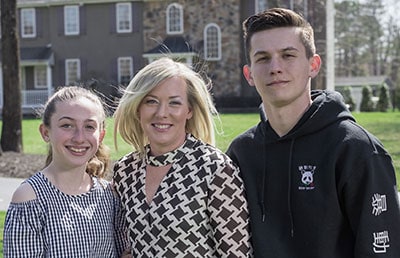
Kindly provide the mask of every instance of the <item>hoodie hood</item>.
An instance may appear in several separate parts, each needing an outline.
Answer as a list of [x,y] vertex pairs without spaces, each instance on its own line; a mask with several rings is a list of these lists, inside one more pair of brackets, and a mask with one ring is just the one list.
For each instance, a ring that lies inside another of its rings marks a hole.
[[[319,90],[310,91],[313,102],[310,107],[305,113],[294,127],[285,136],[279,137],[270,126],[262,104],[260,107],[260,114],[263,138],[265,142],[265,149],[269,145],[267,144],[282,141],[290,141],[290,149],[287,157],[288,171],[287,202],[289,222],[291,229],[290,234],[293,238],[295,225],[293,219],[291,199],[291,182],[292,173],[291,168],[295,153],[292,151],[296,143],[296,139],[319,131],[341,120],[355,120],[346,106],[343,98],[341,94],[333,91]],[[263,174],[258,186],[259,198],[258,202],[260,207],[262,216],[261,220],[264,222],[266,218],[266,210],[264,196],[266,180],[268,180],[268,171],[264,168]],[[267,158],[264,162],[268,162]],[[264,166],[267,167],[266,163]]]
[[[294,127],[284,136],[280,137],[272,130],[266,130],[265,125],[263,130],[266,135],[266,142],[268,143],[280,140],[285,140],[295,139],[302,136],[314,133],[340,120],[345,120],[349,119],[355,122],[355,120],[351,113],[346,106],[343,98],[341,94],[335,91],[319,90],[313,90],[311,93],[312,103],[309,109],[305,113]],[[260,116],[262,123],[269,124],[262,103],[260,106]]]

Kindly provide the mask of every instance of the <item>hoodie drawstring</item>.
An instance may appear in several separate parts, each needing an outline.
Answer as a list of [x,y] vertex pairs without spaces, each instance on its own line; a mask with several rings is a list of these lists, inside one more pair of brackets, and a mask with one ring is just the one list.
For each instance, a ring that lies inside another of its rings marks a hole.
[[[266,166],[267,159],[265,159],[264,164],[264,166],[261,181],[261,188],[259,192],[259,203],[261,210],[261,218],[262,222],[265,222],[266,213],[265,206],[265,187],[266,173],[267,173],[266,169],[267,165]],[[266,154],[266,143],[264,146],[264,158]]]
[[288,166],[288,201],[288,209],[291,229],[290,227],[290,233],[291,237],[294,237],[294,223],[292,211],[291,202],[291,171],[292,163],[293,149],[295,140],[293,139],[292,139],[290,147],[289,157]]

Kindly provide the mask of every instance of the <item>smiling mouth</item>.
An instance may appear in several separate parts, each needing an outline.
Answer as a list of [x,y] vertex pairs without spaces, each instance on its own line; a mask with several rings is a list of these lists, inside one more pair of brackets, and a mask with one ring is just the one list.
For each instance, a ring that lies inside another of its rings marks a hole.
[[153,124],[154,127],[158,129],[167,129],[172,126],[168,124]]
[[85,152],[88,148],[82,148],[70,147],[66,147],[73,152],[77,153],[81,153]]

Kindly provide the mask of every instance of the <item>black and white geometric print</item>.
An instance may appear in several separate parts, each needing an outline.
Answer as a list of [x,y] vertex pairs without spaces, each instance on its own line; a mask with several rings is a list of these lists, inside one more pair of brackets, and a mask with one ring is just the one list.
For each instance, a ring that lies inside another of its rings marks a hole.
[[139,159],[137,153],[130,154],[121,159],[114,167],[114,179],[116,189],[120,196],[126,211],[133,257],[251,257],[251,253],[247,203],[245,198],[243,184],[238,170],[227,156],[218,150],[197,140],[190,135],[182,149],[184,153],[180,160],[174,163],[162,181],[151,203],[147,203],[145,193],[145,185],[146,165],[145,158]]

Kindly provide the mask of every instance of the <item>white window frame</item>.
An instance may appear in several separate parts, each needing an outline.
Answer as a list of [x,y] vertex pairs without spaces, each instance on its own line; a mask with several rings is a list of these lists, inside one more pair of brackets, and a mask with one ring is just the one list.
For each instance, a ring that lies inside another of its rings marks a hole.
[[117,33],[128,33],[132,32],[132,7],[131,3],[117,3],[116,6],[116,27]]
[[39,89],[47,88],[47,66],[43,65],[39,66],[34,66],[34,87],[38,89]]
[[[22,9],[21,10],[21,17],[20,21],[21,25],[21,34],[22,38],[32,38],[36,37],[36,15],[35,8],[24,8]],[[30,28],[31,27],[32,32],[27,32],[27,28],[29,27]]]
[[221,59],[221,32],[220,28],[217,24],[213,23],[210,23],[205,26],[203,33],[204,41],[204,56],[205,60],[212,61],[222,60]]
[[[70,85],[74,83],[79,81],[81,78],[81,66],[80,59],[75,58],[73,59],[66,59],[65,62],[65,83],[66,85]],[[70,69],[73,68],[70,66],[74,66],[76,67],[75,71]]]
[[172,35],[178,34],[182,34],[184,31],[183,26],[184,28],[183,19],[183,6],[177,3],[173,3],[169,5],[168,6],[166,10],[166,25],[167,25],[166,29],[167,34]]
[[80,31],[80,13],[79,6],[77,5],[67,5],[69,6],[64,6],[64,31],[65,35],[79,35]]
[[[118,83],[121,84],[125,83],[126,81],[128,84],[133,75],[133,58],[131,57],[119,57],[118,60]],[[129,77],[128,81],[122,80],[122,77],[126,77],[124,76]]]

